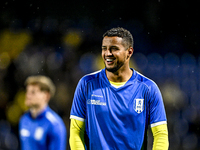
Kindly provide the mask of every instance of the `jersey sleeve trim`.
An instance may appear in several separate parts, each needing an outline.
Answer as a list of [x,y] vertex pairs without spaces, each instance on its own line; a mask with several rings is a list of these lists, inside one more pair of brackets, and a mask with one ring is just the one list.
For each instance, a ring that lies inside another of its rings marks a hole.
[[86,120],[83,118],[72,115],[70,115],[70,119],[74,119],[84,122]]
[[167,121],[159,121],[161,122],[157,122],[150,125],[151,127],[151,128],[159,125],[166,124],[167,124]]

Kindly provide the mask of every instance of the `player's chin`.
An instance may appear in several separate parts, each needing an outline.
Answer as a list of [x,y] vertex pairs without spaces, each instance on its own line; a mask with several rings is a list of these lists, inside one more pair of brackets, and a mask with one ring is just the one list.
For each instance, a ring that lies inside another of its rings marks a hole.
[[110,72],[114,72],[113,73],[117,71],[118,69],[115,67],[109,67],[107,65],[105,69]]

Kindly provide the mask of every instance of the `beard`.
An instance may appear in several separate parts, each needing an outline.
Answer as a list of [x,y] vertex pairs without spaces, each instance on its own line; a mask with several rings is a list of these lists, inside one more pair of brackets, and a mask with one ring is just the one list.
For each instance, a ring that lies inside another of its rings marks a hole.
[[118,71],[124,64],[124,62],[120,62],[122,63],[118,63],[112,67],[107,67],[105,63],[105,69],[110,72],[114,73]]

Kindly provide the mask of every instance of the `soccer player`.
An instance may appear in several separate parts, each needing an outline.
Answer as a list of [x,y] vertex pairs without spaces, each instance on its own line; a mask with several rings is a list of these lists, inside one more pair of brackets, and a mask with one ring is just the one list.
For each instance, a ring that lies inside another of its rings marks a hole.
[[37,75],[39,76],[31,76],[27,78],[25,82],[26,88],[26,92],[25,105],[29,107],[30,108],[28,112],[27,112],[21,117],[19,125],[19,133],[21,149],[24,150],[66,150],[66,143],[67,133],[65,125],[63,121],[48,105],[50,98],[54,96],[55,90],[55,86],[52,81],[49,77],[43,76]]
[[99,71],[83,76],[78,84],[75,92],[70,116],[71,120],[70,129],[70,146],[72,150],[81,150],[85,149],[98,150],[142,150],[147,149],[147,131],[149,124],[153,134],[154,141],[153,142],[153,150],[168,150],[168,133],[166,115],[162,98],[159,88],[153,81],[142,75],[129,66],[129,62],[134,50],[133,49],[133,38],[130,32],[123,28],[117,27],[119,28],[113,28],[109,30],[103,35],[102,48],[102,57],[105,64],[105,68]]

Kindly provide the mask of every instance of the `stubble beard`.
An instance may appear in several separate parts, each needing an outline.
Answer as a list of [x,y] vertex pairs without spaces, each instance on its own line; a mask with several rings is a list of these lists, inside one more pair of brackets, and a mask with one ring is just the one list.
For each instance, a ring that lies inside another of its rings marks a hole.
[[108,72],[115,73],[124,65],[124,62],[120,63],[119,63],[113,67],[107,67],[105,63],[105,68]]

